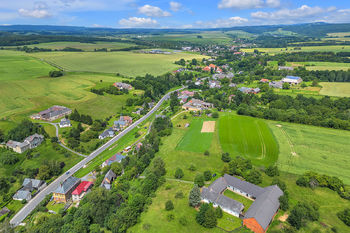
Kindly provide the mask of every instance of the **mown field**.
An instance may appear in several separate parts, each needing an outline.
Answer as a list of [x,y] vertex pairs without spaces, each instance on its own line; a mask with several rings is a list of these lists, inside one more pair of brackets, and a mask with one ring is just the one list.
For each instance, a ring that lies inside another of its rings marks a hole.
[[297,46],[292,46],[285,48],[253,48],[241,49],[242,51],[251,53],[255,51],[253,50],[258,50],[259,52],[275,54],[277,53],[292,52],[341,52],[350,52],[350,46],[346,45],[333,45],[331,46],[305,46],[299,47],[297,47],[302,49],[300,50],[295,50],[293,49]]
[[345,63],[327,62],[288,62],[287,65],[290,66],[298,67],[299,66],[306,66],[304,67],[308,70],[341,70],[348,71],[346,70],[350,69],[350,63]]
[[[27,45],[27,47],[32,48],[36,47],[39,48],[49,49],[56,50],[60,50],[68,47],[71,48],[81,49],[85,51],[94,51],[94,49],[98,49],[107,48],[108,50],[113,49],[119,49],[128,48],[136,45],[132,43],[112,42],[104,42],[88,43],[72,42],[66,41],[68,42],[56,42],[42,43],[30,45]],[[18,47],[16,46],[12,46],[6,47],[4,47],[9,49],[13,48],[13,49]]]
[[[280,169],[287,172],[297,174],[302,174],[307,171],[314,171],[320,173],[338,177],[343,180],[346,184],[350,184],[350,169],[349,171],[350,155],[349,153],[350,149],[350,132],[346,131],[311,126],[285,123],[268,122],[269,127],[271,128],[273,133],[278,140],[279,149],[280,151],[277,164]],[[281,125],[283,127],[278,127],[277,125]]]
[[196,54],[182,52],[180,53],[174,53],[169,55],[163,54],[148,54],[129,52],[51,52],[41,53],[31,54],[31,55],[57,65],[68,71],[86,71],[91,72],[114,73],[120,73],[120,74],[132,77],[138,76],[142,76],[148,73],[154,75],[160,75],[174,70],[180,67],[173,63],[182,58],[189,60],[193,58],[202,59],[204,56]]
[[346,97],[350,97],[350,83],[342,82],[336,83],[338,82],[323,82],[319,84],[323,87],[321,88],[320,94],[324,95],[333,96]]
[[220,143],[223,151],[229,153],[234,156],[243,156],[251,159],[254,164],[267,166],[276,162],[278,157],[278,146],[276,140],[264,120],[249,117],[233,115],[229,115],[227,116],[222,116],[219,121],[219,133]]

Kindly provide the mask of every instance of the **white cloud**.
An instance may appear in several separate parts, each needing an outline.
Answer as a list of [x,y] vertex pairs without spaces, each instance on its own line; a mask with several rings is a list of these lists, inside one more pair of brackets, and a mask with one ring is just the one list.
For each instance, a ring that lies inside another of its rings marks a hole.
[[52,16],[47,10],[43,9],[39,9],[29,10],[21,8],[18,11],[20,15],[25,17],[40,18],[47,18]]
[[276,8],[280,6],[280,0],[234,0],[221,0],[221,1],[218,6],[218,8],[223,9],[227,8],[238,9],[252,9],[268,7],[271,8]]
[[203,28],[224,28],[237,26],[246,25],[249,21],[248,19],[237,16],[233,17],[231,17],[227,19],[218,19],[214,21],[202,22],[204,21],[197,21],[196,24],[198,27]]
[[119,20],[119,25],[125,28],[143,28],[156,27],[158,24],[157,20],[151,18],[135,17],[131,17],[127,19],[123,19]]
[[164,11],[158,7],[149,5],[145,5],[143,6],[138,8],[139,13],[142,14],[146,15],[150,17],[166,17],[171,16],[171,13]]
[[311,7],[306,5],[302,5],[301,7],[294,9],[282,9],[272,12],[268,12],[260,11],[251,13],[251,17],[258,20],[264,21],[268,23],[280,23],[282,24],[295,23],[321,20],[327,14],[335,11],[336,9],[335,7],[323,8],[317,6]]
[[178,2],[171,1],[169,4],[170,4],[170,8],[173,12],[177,12],[178,11],[182,8],[182,4]]

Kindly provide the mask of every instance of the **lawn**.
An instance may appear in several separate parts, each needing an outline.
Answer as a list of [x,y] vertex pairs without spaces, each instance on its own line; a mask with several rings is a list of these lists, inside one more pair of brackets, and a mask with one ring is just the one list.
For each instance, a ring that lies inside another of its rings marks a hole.
[[[156,193],[156,197],[152,199],[152,203],[147,210],[141,214],[141,221],[133,227],[129,229],[128,233],[148,232],[152,233],[165,232],[175,232],[190,233],[194,232],[199,233],[222,233],[226,232],[218,228],[207,229],[201,226],[196,222],[195,218],[197,210],[188,206],[188,197],[189,193],[192,188],[192,184],[188,184],[174,181],[168,181],[160,187]],[[241,221],[236,217],[224,214],[223,218],[218,220],[218,226],[229,231],[239,227]],[[174,210],[168,211],[165,210],[165,202],[170,199],[174,205]],[[184,198],[175,198],[176,192],[181,192],[184,194]],[[184,218],[187,220],[187,224],[183,225],[179,223],[179,218]],[[167,214],[173,214],[175,218],[171,221],[167,220]]]
[[142,76],[148,73],[154,75],[160,75],[174,70],[180,67],[173,63],[182,58],[189,60],[193,58],[202,59],[204,56],[196,54],[183,52],[179,53],[174,53],[169,55],[163,54],[149,54],[130,52],[52,52],[45,53],[41,53],[31,54],[31,55],[62,67],[68,71],[86,71],[91,72],[114,73],[119,73],[123,75],[135,77],[136,76]]
[[0,50],[0,75],[1,87],[5,84],[10,81],[21,80],[27,80],[44,76],[48,76],[48,75],[51,70],[55,70],[57,69],[38,59],[28,56],[24,53],[12,51]]
[[350,52],[350,46],[344,45],[346,46],[340,45],[333,45],[331,46],[305,46],[299,47],[297,47],[302,49],[300,50],[295,50],[293,49],[297,46],[288,46],[286,51],[286,48],[254,48],[242,49],[242,51],[251,53],[255,51],[253,50],[258,50],[259,52],[275,54],[277,53],[292,52]]
[[49,210],[53,211],[57,214],[59,213],[60,209],[63,209],[65,205],[64,203],[56,203],[55,201],[51,201],[47,204],[46,208]]
[[297,174],[302,174],[307,171],[315,171],[319,173],[338,177],[343,180],[346,184],[350,184],[350,173],[348,165],[350,164],[350,143],[350,132],[348,131],[338,130],[304,125],[285,123],[280,123],[269,121],[268,124],[278,141],[279,149],[280,151],[277,164],[280,169],[287,172]]
[[350,97],[350,83],[344,82],[323,82],[319,84],[323,87],[322,88],[319,94],[331,96],[346,97]]
[[223,194],[228,197],[237,201],[243,204],[244,205],[244,209],[243,212],[245,212],[249,209],[253,202],[252,200],[248,199],[241,195],[237,194],[234,192],[228,189],[227,188]]
[[[70,42],[50,42],[48,43],[42,43],[30,45],[27,45],[27,47],[34,48],[34,47],[48,49],[56,50],[60,50],[65,48],[68,47],[72,48],[81,49],[85,51],[94,51],[94,49],[98,49],[107,48],[108,50],[113,49],[120,49],[127,48],[136,45],[131,43],[113,42],[102,42],[90,43]],[[7,47],[10,48],[16,48],[17,46],[13,47]]]
[[220,117],[219,124],[219,136],[221,147],[224,152],[229,152],[231,155],[236,156],[240,155],[251,159],[254,164],[267,166],[276,162],[278,157],[278,146],[275,138],[265,121],[260,119],[242,116],[234,115],[231,114]]
[[191,122],[190,127],[186,134],[180,142],[177,147],[177,150],[182,151],[195,152],[199,153],[203,153],[210,148],[214,133],[201,133],[202,126],[204,121],[209,120],[213,120],[211,119],[202,119],[204,118],[196,119],[196,118]]

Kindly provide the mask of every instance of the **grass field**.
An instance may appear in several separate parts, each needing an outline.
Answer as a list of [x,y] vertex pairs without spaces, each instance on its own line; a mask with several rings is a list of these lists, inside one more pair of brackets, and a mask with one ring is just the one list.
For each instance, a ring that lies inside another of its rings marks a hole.
[[267,166],[276,162],[278,157],[278,146],[276,141],[267,124],[263,120],[249,117],[232,115],[220,117],[219,124],[219,133],[220,143],[223,151],[228,152],[234,156],[240,155],[251,159],[254,164]]
[[25,53],[4,50],[0,50],[0,80],[2,83],[8,81],[22,80],[26,80],[40,77],[44,76],[48,76],[48,74],[51,70],[55,70],[57,69],[37,59],[32,58],[24,54]]
[[[268,125],[269,125],[278,141],[280,151],[277,164],[281,170],[291,173],[298,174],[302,174],[307,171],[315,171],[319,173],[338,177],[343,180],[346,184],[350,184],[350,172],[347,165],[350,163],[350,143],[350,132],[341,130],[330,129],[318,127],[303,125],[285,123],[269,122]],[[281,127],[276,127],[277,123],[283,126]]]
[[[107,48],[108,50],[113,49],[120,49],[127,48],[136,45],[131,43],[113,42],[102,42],[90,43],[70,42],[51,42],[49,43],[42,43],[30,45],[27,45],[27,47],[34,48],[34,47],[41,48],[56,50],[60,50],[65,48],[68,47],[72,48],[81,49],[85,51],[94,51],[94,49],[96,49]],[[16,48],[17,46],[13,47],[6,47],[9,48]]]
[[350,83],[342,82],[323,82],[319,84],[323,87],[321,88],[320,94],[324,95],[333,96],[346,97],[350,97]]
[[296,67],[299,66],[306,66],[304,67],[308,70],[341,70],[348,71],[346,70],[350,69],[350,63],[345,63],[327,62],[288,62],[287,65]]
[[201,133],[202,126],[204,121],[208,120],[209,119],[205,119],[201,118],[202,119],[195,119],[191,122],[190,127],[190,128],[177,147],[177,150],[184,151],[192,152],[203,153],[210,148],[214,133]]
[[86,71],[91,72],[114,73],[119,73],[128,76],[141,76],[146,74],[159,75],[172,71],[179,67],[179,66],[173,63],[182,58],[189,60],[193,58],[202,59],[204,56],[196,54],[181,52],[183,53],[174,53],[169,55],[161,54],[148,54],[129,52],[107,52],[109,53],[101,52],[49,52],[45,53],[39,53],[31,55],[57,65],[68,71]]
[[243,212],[245,212],[249,209],[253,202],[253,201],[242,196],[233,192],[233,191],[227,189],[223,194],[228,197],[233,199],[243,204],[244,205],[244,209]]
[[331,46],[305,46],[301,47],[300,46],[301,50],[294,50],[295,46],[290,47],[284,48],[257,48],[245,49],[241,49],[242,51],[251,53],[255,51],[253,50],[258,50],[259,52],[275,54],[277,53],[292,52],[340,52],[350,52],[350,46],[346,45],[345,46],[341,45],[333,45]]

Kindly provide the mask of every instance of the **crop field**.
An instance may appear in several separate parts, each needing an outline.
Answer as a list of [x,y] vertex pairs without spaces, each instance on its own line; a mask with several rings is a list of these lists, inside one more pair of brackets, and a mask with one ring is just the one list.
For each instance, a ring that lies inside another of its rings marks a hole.
[[182,58],[189,60],[193,58],[200,59],[206,57],[204,56],[196,54],[183,52],[179,53],[174,53],[169,55],[165,54],[148,54],[129,52],[53,52],[49,52],[45,53],[31,54],[34,56],[56,65],[68,71],[85,71],[90,72],[113,73],[119,73],[128,76],[142,76],[146,74],[159,75],[175,70],[180,66],[173,63]]
[[302,174],[307,171],[316,171],[319,173],[338,177],[348,184],[350,184],[350,172],[347,165],[350,163],[350,143],[350,132],[341,130],[330,129],[304,125],[285,123],[269,122],[268,125],[269,125],[278,141],[280,151],[277,164],[282,171],[297,174]]
[[324,95],[333,96],[346,97],[350,97],[350,83],[342,82],[323,82],[319,84],[323,87],[321,88],[320,94]]
[[306,66],[304,67],[308,70],[341,70],[348,71],[346,70],[350,69],[350,63],[345,63],[327,62],[290,62],[286,64],[289,66],[295,66],[293,67],[302,66]]
[[[127,48],[136,45],[131,43],[113,42],[102,42],[90,43],[70,42],[51,42],[49,43],[42,43],[31,45],[27,45],[27,47],[34,48],[34,47],[48,49],[56,50],[60,50],[65,48],[68,47],[72,48],[81,49],[85,51],[94,51],[94,49],[98,49],[107,48],[108,50],[113,49],[120,49]],[[11,48],[12,47],[5,47],[7,48]],[[12,48],[14,48],[18,47],[16,46]]]
[[195,119],[190,123],[190,128],[181,141],[177,146],[177,150],[184,151],[192,152],[203,153],[210,148],[213,137],[214,134],[209,132],[203,132],[202,134],[202,127],[203,125],[206,121],[202,119]]
[[301,50],[295,50],[293,49],[297,47],[295,46],[291,46],[286,48],[256,48],[242,49],[242,51],[251,53],[255,51],[253,50],[258,50],[259,52],[275,54],[277,53],[292,52],[350,52],[350,46],[346,45],[334,45],[330,46],[305,46],[299,47],[297,48],[301,48]]
[[24,53],[12,51],[0,50],[0,75],[1,87],[4,82],[18,80],[26,80],[30,79],[44,76],[48,76],[48,74],[51,70],[55,70],[57,69],[37,59],[35,59],[24,54]]
[[251,159],[254,164],[267,166],[276,162],[278,157],[278,145],[269,127],[263,120],[249,117],[230,115],[228,116],[222,116],[219,121],[219,135],[221,147],[224,152],[229,152],[231,155],[236,156],[240,155]]

